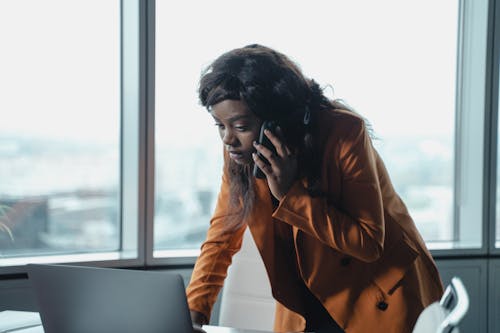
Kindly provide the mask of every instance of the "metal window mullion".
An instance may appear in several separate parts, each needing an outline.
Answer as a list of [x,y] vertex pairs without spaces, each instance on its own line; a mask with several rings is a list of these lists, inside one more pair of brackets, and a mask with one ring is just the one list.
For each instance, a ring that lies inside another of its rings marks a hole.
[[464,43],[465,16],[464,12],[465,8],[464,0],[460,0],[459,3],[457,42],[457,53],[456,76],[455,109],[455,122],[454,167],[454,185],[453,200],[454,204],[453,209],[453,242],[459,241],[460,215],[460,208],[462,201],[462,184],[461,180],[462,176],[462,135],[463,99],[462,101],[463,81]]
[[122,119],[121,134],[121,209],[122,239],[122,251],[135,253],[135,258],[128,262],[128,266],[144,266],[144,194],[144,142],[142,133],[144,133],[143,100],[143,84],[141,76],[140,27],[140,0],[121,0],[121,22],[122,34],[121,57],[121,102]]
[[485,193],[484,186],[485,176],[484,172],[486,165],[484,146],[485,134],[484,121],[485,111],[484,104],[485,92],[486,66],[484,61],[486,57],[486,21],[488,10],[488,0],[460,0],[459,7],[457,58],[456,106],[455,143],[454,192],[454,238],[455,248],[446,250],[432,250],[434,256],[481,255],[487,253],[487,246],[485,238],[484,207]]
[[146,199],[145,222],[146,230],[145,245],[145,255],[146,265],[151,265],[153,262],[154,240],[155,185],[155,21],[155,0],[147,0],[145,3],[145,20],[143,26],[144,34],[142,34],[144,41],[144,54],[145,64],[146,104],[147,128],[145,137],[147,146],[146,149],[147,154],[146,159],[147,164],[146,173]]
[[496,204],[498,195],[497,191],[498,167],[498,124],[500,77],[500,25],[497,20],[500,20],[500,7],[496,0],[490,0],[490,11],[488,23],[488,27],[489,33],[488,37],[487,70],[488,75],[486,85],[486,102],[487,118],[485,122],[485,127],[488,131],[487,135],[488,144],[487,151],[489,155],[488,165],[489,169],[484,172],[488,175],[485,192],[488,196],[485,202],[485,223],[486,233],[485,238],[488,242],[488,249],[490,253],[496,254],[500,254],[500,248],[496,248],[497,216]]
[[[463,154],[461,162],[463,166],[461,172],[461,196],[460,227],[459,232],[460,236],[459,243],[463,244],[468,248],[473,247],[472,251],[483,254],[487,252],[487,244],[483,236],[485,228],[483,219],[484,185],[484,143],[485,91],[486,69],[487,25],[488,1],[484,0],[464,1],[464,12],[463,59],[462,87],[460,103],[462,104],[462,144],[460,148]],[[481,242],[476,246],[476,239]]]

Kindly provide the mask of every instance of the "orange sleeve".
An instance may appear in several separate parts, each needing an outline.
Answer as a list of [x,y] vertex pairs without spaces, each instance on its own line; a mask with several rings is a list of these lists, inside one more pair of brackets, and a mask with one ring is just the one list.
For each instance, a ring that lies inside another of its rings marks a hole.
[[226,276],[228,267],[231,263],[232,257],[241,247],[243,235],[245,227],[242,227],[237,230],[229,230],[225,222],[228,215],[229,189],[228,179],[225,173],[224,173],[220,192],[218,198],[215,211],[211,220],[207,235],[205,240],[201,247],[201,252],[196,262],[186,293],[190,310],[197,311],[205,315],[209,321],[211,311]]
[[296,227],[319,240],[325,244],[341,252],[366,262],[372,262],[379,258],[383,250],[384,230],[384,224],[382,196],[376,166],[376,155],[363,119],[358,119],[350,130],[345,132],[344,138],[332,134],[326,146],[322,165],[327,168],[326,173],[333,172],[332,165],[339,165],[335,169],[342,173],[340,205],[336,206],[329,202],[326,197],[311,197],[302,182],[296,182],[281,201],[279,207],[274,213],[274,217]]

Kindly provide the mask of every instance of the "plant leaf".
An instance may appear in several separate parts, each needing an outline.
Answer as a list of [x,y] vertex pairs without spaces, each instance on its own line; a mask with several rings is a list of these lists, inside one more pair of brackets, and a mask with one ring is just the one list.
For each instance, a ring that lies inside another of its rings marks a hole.
[[9,227],[3,223],[0,222],[0,230],[2,230],[6,232],[9,236],[9,238],[10,238],[12,242],[14,242],[14,238],[12,233]]

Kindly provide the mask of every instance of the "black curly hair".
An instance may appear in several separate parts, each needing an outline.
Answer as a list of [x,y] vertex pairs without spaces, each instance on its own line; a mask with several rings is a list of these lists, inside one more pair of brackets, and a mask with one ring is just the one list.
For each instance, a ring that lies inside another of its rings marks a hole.
[[[311,196],[321,195],[319,184],[321,155],[315,151],[314,132],[318,112],[334,108],[334,102],[329,100],[315,81],[304,76],[298,66],[285,55],[263,45],[253,44],[224,53],[205,69],[200,79],[199,98],[202,105],[210,111],[212,106],[225,100],[242,100],[253,114],[262,120],[274,120],[278,121],[287,145],[298,154],[299,178],[307,178],[308,190]],[[251,165],[239,165],[229,160],[226,166],[229,176],[231,199],[231,206],[235,214],[231,214],[236,225],[240,225],[252,209],[255,201],[254,182]]]

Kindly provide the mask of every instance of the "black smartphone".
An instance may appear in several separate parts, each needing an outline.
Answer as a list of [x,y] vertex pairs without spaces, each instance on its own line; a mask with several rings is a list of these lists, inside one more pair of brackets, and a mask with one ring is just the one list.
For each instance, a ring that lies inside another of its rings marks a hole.
[[[257,142],[262,145],[276,153],[276,149],[264,132],[266,128],[274,134],[278,125],[276,121],[264,121],[261,127],[258,141]],[[253,175],[257,178],[263,179],[267,177],[265,175],[262,171],[256,164],[254,164]],[[265,163],[270,164],[266,158],[259,153],[258,155]]]

